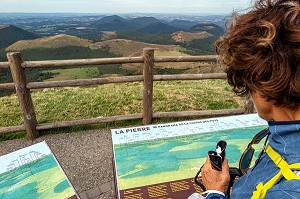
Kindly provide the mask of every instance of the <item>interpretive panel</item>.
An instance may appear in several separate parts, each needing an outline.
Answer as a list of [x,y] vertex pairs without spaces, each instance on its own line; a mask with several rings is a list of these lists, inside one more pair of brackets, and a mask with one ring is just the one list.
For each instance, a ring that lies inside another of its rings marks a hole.
[[[193,178],[205,160],[208,150],[214,150],[218,141],[223,140],[227,141],[226,155],[229,160],[230,166],[237,167],[241,155],[255,134],[267,127],[267,122],[259,118],[257,114],[242,115],[180,122],[118,129],[111,129],[113,143],[115,175],[118,192],[117,193],[120,198],[160,198],[164,197],[171,198],[182,198],[195,192],[198,188],[193,182]],[[257,146],[256,155],[257,156],[263,143]]]
[[31,199],[41,198],[46,199],[53,199],[70,198],[72,199],[79,198],[75,191],[55,157],[46,143],[47,142],[41,142],[0,157],[0,199],[22,199],[26,198]]

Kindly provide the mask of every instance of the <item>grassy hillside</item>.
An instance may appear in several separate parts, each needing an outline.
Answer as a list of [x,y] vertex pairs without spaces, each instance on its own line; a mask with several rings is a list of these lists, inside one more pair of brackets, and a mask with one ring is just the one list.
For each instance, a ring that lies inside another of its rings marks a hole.
[[[95,43],[91,43],[87,40],[80,39],[74,36],[62,35],[50,37],[29,41],[30,48],[27,48],[26,41],[20,41],[9,47],[21,52],[23,60],[27,61],[50,60],[78,59],[125,56],[142,56],[143,48],[149,47],[155,49],[155,56],[187,56],[186,52],[187,50],[177,45],[165,45],[153,44],[123,39],[114,39]],[[90,66],[77,68],[59,69],[30,69],[28,73],[27,72],[29,81],[41,81],[58,80],[75,79],[92,78],[104,76],[134,75],[142,73],[143,64],[124,64],[122,65],[114,65]],[[183,63],[177,62],[175,63],[156,63],[155,68],[155,74],[172,74],[196,72],[220,72],[219,68],[216,71],[214,66],[204,67],[202,63]],[[1,82],[10,82],[12,81],[8,70],[0,70]],[[74,45],[86,45],[86,47],[82,46],[67,46],[71,44]],[[68,45],[63,47],[56,47],[66,45]],[[208,67],[212,70],[207,70]],[[44,46],[39,48],[38,46]]]
[[90,45],[91,43],[92,42],[86,39],[81,39],[77,37],[69,35],[61,34],[59,35],[47,37],[31,40],[22,40],[15,43],[11,45],[6,48],[6,51],[18,51],[26,49],[35,48],[57,48],[69,46],[82,46],[86,47]]
[[27,61],[31,61],[36,60],[34,61],[45,60],[53,60],[74,59],[85,59],[92,58],[111,57],[115,57],[116,55],[108,51],[108,49],[92,49],[88,47],[78,46],[64,46],[66,47],[52,48],[33,48],[21,50],[19,51],[23,54],[22,55],[23,60]]
[[197,39],[193,40],[190,42],[185,42],[180,45],[186,49],[185,53],[187,53],[191,55],[200,55],[215,54],[214,44],[218,37],[214,36],[203,39]]
[[149,43],[158,44],[169,45],[176,44],[176,43],[172,38],[171,34],[152,34],[148,33],[138,30],[124,30],[122,31],[117,31],[117,34],[118,38],[144,42]]
[[224,34],[224,29],[219,26],[215,24],[209,23],[210,24],[206,24],[202,23],[204,24],[198,24],[190,28],[190,31],[205,31],[215,36],[220,36]]
[[[52,60],[78,59],[96,58],[107,57],[115,57],[116,55],[110,52],[106,49],[90,49],[89,47],[73,46],[66,46],[68,47],[52,48],[36,48],[20,50],[23,60],[27,61]],[[103,67],[93,66],[89,66],[73,69],[69,67],[66,71],[64,68],[58,69],[48,69],[42,68],[30,69],[26,70],[27,74],[28,81],[43,81],[49,79],[55,80],[69,79],[90,78],[95,77],[99,77],[105,67],[111,67],[118,71],[117,69],[121,66],[119,65],[107,65]],[[4,69],[0,69],[0,83],[8,82],[12,82],[12,79],[9,70]],[[0,97],[3,93],[0,90]],[[120,70],[121,73],[125,71]]]
[[176,51],[179,47],[175,45],[166,45],[154,44],[136,41],[132,40],[124,39],[112,39],[114,40],[109,40],[95,43],[89,46],[93,49],[95,49],[100,48],[106,46],[109,48],[110,52],[116,54],[120,56],[141,56],[143,52],[143,48],[152,48],[157,49],[161,51]]
[[[89,47],[94,48],[92,49],[107,47],[111,53],[116,54],[123,57],[128,56],[142,56],[143,48],[154,48],[155,56],[189,56],[184,52],[187,50],[177,45],[168,45],[152,44],[130,40],[124,39],[112,39],[114,40],[109,40],[95,43]],[[197,71],[201,72],[202,63],[183,63],[178,62],[174,63],[156,63],[155,68],[160,71],[156,74],[164,74],[168,72],[175,73],[185,73],[186,70],[197,68],[200,69]],[[122,69],[131,71],[135,71],[136,73],[141,74],[142,70],[143,64],[123,64]],[[165,69],[175,69],[172,71]],[[167,70],[164,73],[163,70]]]
[[[125,83],[123,84],[111,84],[92,87],[76,88],[46,89],[32,92],[32,96],[37,116],[38,122],[42,123],[82,119],[139,113],[142,112],[142,83]],[[203,81],[178,81],[154,82],[154,95],[153,108],[154,112],[167,111],[180,111],[197,110],[218,109],[237,108],[242,106],[241,98],[235,97],[225,80],[205,80]],[[1,109],[0,116],[0,126],[8,126],[21,125],[23,122],[16,95],[1,97],[0,102]],[[141,121],[136,121],[136,123],[108,124],[107,128],[115,125],[119,126],[134,125],[139,125]]]
[[176,32],[172,34],[172,38],[177,42],[190,42],[197,39],[205,39],[213,36],[213,35],[205,31],[199,32],[192,32],[178,31],[180,32]]
[[[190,55],[200,55],[215,54],[213,45],[217,38],[213,33],[219,34],[219,30],[209,29],[211,26],[204,27],[208,30],[191,30],[191,32],[184,32],[184,34],[177,33],[171,34],[152,34],[134,30],[118,31],[117,34],[118,38],[126,39],[131,40],[155,44],[170,45],[177,45],[187,49],[183,52]],[[199,28],[199,25],[194,28]]]
[[174,27],[166,24],[165,23],[157,22],[155,23],[153,23],[141,29],[141,31],[146,32],[152,34],[164,34],[164,33],[168,34],[173,33],[180,30],[180,29]]

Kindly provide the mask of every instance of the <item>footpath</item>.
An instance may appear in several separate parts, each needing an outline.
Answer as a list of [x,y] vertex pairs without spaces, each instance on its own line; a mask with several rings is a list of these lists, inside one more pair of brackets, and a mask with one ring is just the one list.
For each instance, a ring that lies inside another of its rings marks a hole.
[[29,141],[25,139],[19,139],[4,141],[0,142],[0,156],[31,145],[45,140],[60,163],[66,174],[82,199],[111,199],[115,198],[113,177],[112,160],[113,155],[111,135],[109,130],[92,130],[90,131],[86,131],[62,134],[44,135],[38,138],[33,141]]

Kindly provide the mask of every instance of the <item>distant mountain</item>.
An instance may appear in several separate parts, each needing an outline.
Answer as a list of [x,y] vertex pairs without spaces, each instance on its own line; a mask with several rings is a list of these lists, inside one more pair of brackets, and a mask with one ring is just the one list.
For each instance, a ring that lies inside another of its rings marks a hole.
[[169,25],[159,22],[155,23],[153,23],[141,29],[141,31],[148,33],[154,34],[158,34],[169,33],[167,34],[173,33],[177,31],[179,31],[179,29]]
[[7,51],[17,50],[18,51],[26,49],[35,48],[57,48],[71,46],[77,46],[88,47],[91,43],[89,40],[85,39],[81,39],[77,37],[69,35],[61,34],[59,35],[53,36],[40,38],[32,40],[24,40],[18,41],[15,43],[11,45],[6,48]]
[[198,24],[190,28],[190,31],[205,31],[213,35],[218,37],[219,36],[223,35],[224,33],[224,29],[219,26],[215,24],[211,24],[212,23],[208,24]]
[[96,24],[97,22],[100,23],[109,23],[117,21],[121,21],[126,22],[127,20],[117,15],[113,15],[109,16],[106,16],[97,21]]
[[139,30],[148,33],[154,34],[171,33],[178,31],[179,29],[164,23],[163,23],[159,20],[153,17],[139,17],[131,19],[128,19],[128,20],[116,15],[111,15],[113,16],[108,16],[104,17],[99,20],[96,21],[90,26],[97,29],[100,31],[113,31],[134,30]]
[[160,22],[159,20],[153,17],[136,17],[138,18],[134,18],[130,20],[129,21],[130,25],[136,29],[140,29],[145,27],[151,24]]
[[131,29],[131,27],[127,20],[126,20],[123,18],[116,15],[112,15],[114,16],[108,16],[104,17],[99,20],[95,21],[91,26],[96,28],[101,31],[113,31],[126,30]]
[[147,33],[154,34],[166,34],[173,33],[177,31],[194,31],[201,32],[205,31],[215,36],[221,36],[224,32],[223,28],[215,24],[210,23],[206,24],[198,24],[197,22],[185,20],[179,20],[177,19],[170,22],[161,21],[153,17],[138,17],[130,19],[125,19],[117,15],[113,15],[111,16],[107,16],[100,19],[94,22],[89,28],[93,30],[104,31],[114,31],[135,30],[139,30]]
[[0,49],[5,48],[19,40],[24,40],[40,38],[40,36],[36,34],[29,32],[18,27],[12,25],[9,25],[5,26],[0,26]]
[[112,31],[131,30],[140,30],[145,27],[151,24],[160,22],[159,20],[153,17],[139,17],[131,19],[128,19],[128,20],[116,15],[111,15],[113,16],[108,16],[104,17],[99,20],[95,21],[92,25],[92,27],[96,28],[101,31]]
[[172,21],[167,23],[167,24],[182,30],[187,30],[194,26],[198,24],[197,22],[190,21],[184,20],[180,20],[176,19]]

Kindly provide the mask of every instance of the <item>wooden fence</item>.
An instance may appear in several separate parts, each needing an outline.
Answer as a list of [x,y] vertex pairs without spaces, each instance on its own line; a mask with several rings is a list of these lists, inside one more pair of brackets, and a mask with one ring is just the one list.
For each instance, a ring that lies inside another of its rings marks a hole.
[[[0,84],[0,89],[4,90],[9,89],[15,89],[18,97],[21,111],[23,115],[24,125],[19,126],[1,127],[0,134],[4,134],[12,132],[22,131],[26,130],[28,138],[32,140],[39,136],[39,131],[42,130],[64,127],[110,122],[137,119],[142,119],[144,125],[151,124],[153,118],[179,117],[217,115],[230,115],[246,113],[252,113],[254,109],[252,101],[248,98],[245,99],[245,105],[244,109],[234,109],[212,110],[193,111],[171,112],[152,112],[153,86],[153,81],[188,80],[221,79],[226,79],[226,73],[194,74],[162,75],[153,75],[154,62],[187,62],[216,61],[217,57],[213,55],[205,56],[154,56],[154,49],[148,48],[143,50],[143,56],[137,57],[104,58],[98,59],[85,59],[63,60],[41,61],[22,61],[21,53],[15,52],[7,54],[8,62],[0,62],[0,68],[10,68],[14,83],[8,83]],[[109,117],[69,121],[38,124],[30,92],[30,89],[61,87],[69,87],[93,85],[99,85],[113,83],[124,83],[127,82],[143,82],[143,109],[142,113],[138,114],[122,115]],[[126,63],[144,63],[143,75],[106,78],[99,78],[75,80],[40,82],[27,82],[25,71],[26,68],[32,68],[78,66],[102,65],[107,64],[123,64]]]

